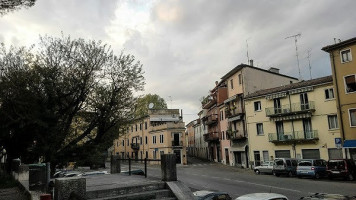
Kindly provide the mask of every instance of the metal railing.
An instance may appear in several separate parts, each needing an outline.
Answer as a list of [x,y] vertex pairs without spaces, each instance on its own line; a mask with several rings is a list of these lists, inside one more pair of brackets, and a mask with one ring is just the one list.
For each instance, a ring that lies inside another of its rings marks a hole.
[[138,143],[131,143],[131,148],[134,150],[139,150],[140,148],[140,144]]
[[280,141],[285,141],[304,140],[314,140],[319,139],[317,130],[313,130],[309,131],[302,131],[286,132],[278,134],[276,133],[270,133],[268,134],[270,143],[271,142]]
[[144,174],[146,179],[147,177],[147,162],[153,161],[157,161],[159,162],[162,160],[158,159],[146,159],[148,158],[142,159],[134,159],[128,158],[126,159],[120,158],[116,160],[124,161],[128,161],[129,166],[129,170],[128,173],[130,177],[132,174],[132,170],[131,165],[132,167],[132,161],[137,161],[135,162],[141,161],[139,162],[144,162]]
[[289,114],[297,112],[306,112],[315,110],[315,102],[311,101],[309,101],[309,102],[305,104],[297,103],[283,105],[280,107],[279,108],[271,107],[265,109],[266,113],[266,116],[280,115],[285,114]]

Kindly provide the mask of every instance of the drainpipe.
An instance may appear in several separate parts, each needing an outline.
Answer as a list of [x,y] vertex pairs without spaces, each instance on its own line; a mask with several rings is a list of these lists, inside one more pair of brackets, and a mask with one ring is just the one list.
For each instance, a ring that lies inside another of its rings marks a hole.
[[[343,119],[342,114],[340,101],[339,92],[338,84],[336,84],[337,101],[338,115],[339,113],[340,120],[341,124],[340,122],[341,130],[342,139],[344,142],[345,138],[344,127],[343,123]],[[332,52],[330,53],[332,60],[332,66],[334,71],[335,79],[335,83],[338,83],[337,78],[337,74],[335,66],[335,62],[334,53]],[[348,156],[346,150],[345,151],[345,157],[347,160]]]
[[[292,149],[294,153],[294,158],[296,158],[296,143],[295,141],[292,145]],[[291,103],[291,97],[289,92],[287,92],[289,101],[289,107],[290,111],[292,111],[291,108],[292,108]],[[291,123],[292,123],[292,127],[293,137],[295,137],[294,121],[295,120],[292,120]]]

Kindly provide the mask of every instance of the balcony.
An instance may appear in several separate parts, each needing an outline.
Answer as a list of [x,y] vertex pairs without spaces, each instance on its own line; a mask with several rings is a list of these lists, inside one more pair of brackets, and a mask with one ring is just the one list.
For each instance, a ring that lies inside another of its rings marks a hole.
[[183,146],[183,141],[174,141],[176,140],[172,141],[172,147]]
[[230,139],[230,140],[234,141],[245,140],[248,138],[242,133],[241,133],[237,130],[227,130],[226,132],[228,135]]
[[212,133],[208,133],[203,135],[204,137],[204,141],[207,142],[215,141],[219,141],[220,137],[220,136],[219,132],[210,132]]
[[205,119],[205,124],[208,125],[213,125],[217,123],[218,121],[218,115],[216,114],[212,114],[208,116],[207,116],[203,119]]
[[139,150],[140,148],[140,144],[138,143],[131,143],[131,148],[134,150]]
[[269,142],[276,143],[274,144],[283,143],[295,143],[293,142],[300,143],[314,142],[318,140],[319,140],[318,133],[318,131],[316,130],[311,130],[313,131],[309,131],[303,132],[305,131],[299,131],[291,132],[289,133],[285,132],[281,134],[273,133],[269,133]]
[[226,112],[226,117],[228,118],[232,118],[236,116],[241,116],[245,113],[241,111],[243,110],[236,108],[232,108],[234,109],[227,109]]
[[[293,115],[302,114],[299,116],[297,116],[292,119],[299,118],[311,117],[309,116],[311,115],[302,115],[308,113],[310,113],[309,114],[315,111],[315,103],[312,101],[310,101],[306,104],[296,103],[284,105],[282,107],[278,108],[270,107],[271,108],[266,108],[266,116],[269,117],[277,117]],[[288,116],[285,120],[289,119]]]

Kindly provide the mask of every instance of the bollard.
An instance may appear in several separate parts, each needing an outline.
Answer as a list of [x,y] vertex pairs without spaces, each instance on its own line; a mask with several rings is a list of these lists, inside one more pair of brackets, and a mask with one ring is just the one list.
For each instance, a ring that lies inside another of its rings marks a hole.
[[144,167],[145,173],[144,171],[145,175],[145,178],[147,178],[147,158],[145,158],[144,161]]
[[131,177],[131,159],[129,157],[129,174]]
[[161,156],[161,165],[162,181],[177,181],[177,177],[176,160],[176,155],[174,154],[164,154],[162,155]]

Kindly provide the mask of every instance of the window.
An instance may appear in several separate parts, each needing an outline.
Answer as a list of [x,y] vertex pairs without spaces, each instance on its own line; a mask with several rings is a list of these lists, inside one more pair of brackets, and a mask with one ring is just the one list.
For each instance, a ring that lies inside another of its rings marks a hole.
[[125,140],[122,140],[122,146],[125,146]]
[[225,140],[225,135],[223,130],[222,133],[222,140]]
[[163,143],[164,141],[164,135],[160,135],[160,143]]
[[330,99],[334,99],[334,93],[333,88],[327,88],[329,89],[325,89],[325,98],[326,100]]
[[136,123],[135,125],[135,131],[139,130],[138,129],[138,127]]
[[133,126],[131,126],[131,132],[133,132]]
[[224,120],[224,112],[223,109],[220,113],[220,121]]
[[254,110],[257,111],[261,111],[261,102],[260,101],[256,101],[255,103],[254,101]]
[[117,148],[119,145],[119,141],[117,141]]
[[140,143],[142,146],[143,141],[141,136],[140,139]]
[[145,130],[147,130],[147,122],[145,122]]
[[127,139],[127,146],[129,146],[130,142],[129,144],[129,139]]
[[230,80],[231,89],[233,89],[233,79]]
[[156,136],[152,136],[152,140],[153,144],[156,144]]
[[242,83],[242,74],[239,74],[238,77],[239,85],[243,84]]
[[263,124],[261,123],[257,123],[256,125],[257,131],[257,135],[263,135],[264,134],[263,131]]
[[265,162],[269,161],[269,155],[268,151],[263,151],[263,161]]
[[346,49],[348,50],[344,50],[340,52],[341,56],[341,63],[344,63],[352,61],[351,50],[352,49]]
[[339,128],[338,126],[338,122],[337,115],[329,115],[328,117],[328,121],[329,129],[335,129]]
[[153,159],[157,159],[157,153],[154,149],[153,154]]
[[148,138],[149,137],[145,136],[145,144],[148,144]]
[[142,130],[142,123],[140,123],[139,130]]
[[356,127],[356,108],[352,108],[354,109],[349,109],[350,124],[351,127]]
[[346,93],[349,93],[356,92],[356,76],[354,75],[348,75],[350,76],[346,76],[344,77],[345,81],[345,87]]

